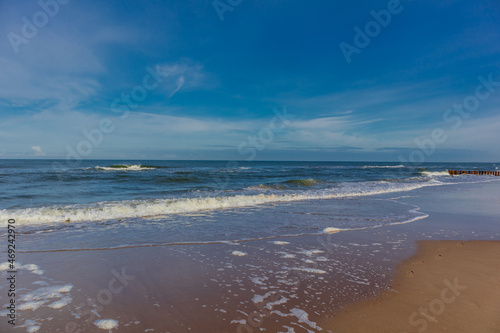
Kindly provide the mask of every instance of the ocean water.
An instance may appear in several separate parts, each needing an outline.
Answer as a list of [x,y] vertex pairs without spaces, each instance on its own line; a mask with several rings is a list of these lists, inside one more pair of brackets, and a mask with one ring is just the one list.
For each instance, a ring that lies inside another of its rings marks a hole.
[[486,176],[450,176],[445,170],[498,170],[498,164],[478,163],[430,163],[417,166],[394,163],[356,162],[242,162],[208,161],[127,161],[86,160],[72,166],[63,161],[43,160],[0,160],[0,220],[14,219],[24,240],[23,251],[48,251],[66,249],[83,249],[162,245],[183,243],[226,242],[308,234],[336,232],[343,230],[374,228],[387,225],[412,222],[427,216],[420,208],[399,202],[398,198],[411,195],[412,191],[424,187],[451,186],[463,183],[497,181],[500,177]]

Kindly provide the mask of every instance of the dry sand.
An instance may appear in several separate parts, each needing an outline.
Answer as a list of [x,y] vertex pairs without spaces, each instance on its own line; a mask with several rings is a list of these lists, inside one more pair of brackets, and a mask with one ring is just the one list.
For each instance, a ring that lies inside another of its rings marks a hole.
[[392,285],[393,290],[387,291],[370,300],[349,306],[344,311],[333,318],[325,321],[321,326],[336,333],[347,332],[399,332],[500,332],[500,241],[419,241],[417,254],[400,264],[395,281]]

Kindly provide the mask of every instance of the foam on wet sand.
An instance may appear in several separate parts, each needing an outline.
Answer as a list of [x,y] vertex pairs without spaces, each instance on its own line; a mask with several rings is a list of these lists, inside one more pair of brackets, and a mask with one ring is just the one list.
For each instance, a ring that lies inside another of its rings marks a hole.
[[118,321],[113,319],[101,319],[95,321],[94,324],[96,326],[100,329],[107,330],[111,330],[118,327]]

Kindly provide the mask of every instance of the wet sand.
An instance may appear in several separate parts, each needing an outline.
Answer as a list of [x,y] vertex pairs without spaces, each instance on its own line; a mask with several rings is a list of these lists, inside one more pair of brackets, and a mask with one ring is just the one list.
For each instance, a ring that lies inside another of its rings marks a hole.
[[396,279],[389,290],[372,299],[350,306],[333,319],[323,322],[321,326],[336,333],[351,332],[500,332],[500,241],[420,241],[417,254],[399,265]]
[[[339,308],[344,303],[369,297],[386,287],[395,262],[394,255],[404,257],[407,250],[399,240],[402,235],[380,235],[379,242],[366,242],[354,234],[341,237],[337,235],[308,236],[280,239],[277,245],[272,240],[233,244],[194,245],[89,251],[70,251],[43,253],[27,253],[20,256],[24,264],[36,264],[43,273],[39,275],[25,268],[19,275],[18,285],[27,289],[19,295],[20,304],[27,305],[22,296],[46,287],[55,288],[72,285],[72,290],[61,295],[72,297],[71,303],[59,309],[53,309],[48,306],[63,297],[48,296],[39,300],[48,302],[36,309],[19,311],[19,326],[24,326],[29,319],[39,324],[41,332],[108,332],[97,328],[94,324],[99,319],[116,320],[120,325],[111,332],[259,332],[261,327],[273,332],[286,331],[286,327],[294,328],[295,332],[320,331],[317,321],[324,315],[326,309]],[[13,332],[26,332],[31,326],[27,325]],[[41,281],[47,283],[42,287],[35,283]]]

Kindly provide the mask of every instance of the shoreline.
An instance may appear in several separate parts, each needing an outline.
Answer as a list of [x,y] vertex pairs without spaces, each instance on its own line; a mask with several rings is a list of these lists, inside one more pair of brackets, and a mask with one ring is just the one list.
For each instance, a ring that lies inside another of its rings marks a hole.
[[[418,240],[500,240],[498,195],[500,182],[490,184],[460,185],[451,191],[444,187],[437,191],[433,188],[416,190],[399,201],[417,206],[430,217],[414,222],[362,230],[352,230],[329,234],[320,234],[212,244],[188,244],[173,246],[139,247],[89,251],[19,252],[19,259],[27,267],[20,272],[18,284],[23,290],[18,297],[21,305],[19,331],[23,332],[37,324],[40,328],[37,333],[92,331],[105,333],[93,323],[98,320],[115,320],[118,327],[110,332],[258,332],[262,329],[272,332],[328,332],[331,317],[356,302],[368,302],[387,291],[397,274],[396,267],[416,253]],[[241,217],[245,223],[269,217],[268,211],[277,212],[272,207],[267,210],[257,209],[237,213],[225,212],[230,216]],[[24,296],[41,294],[40,288],[48,288],[54,292],[34,302],[21,301]],[[284,207],[280,211],[280,218],[292,218]],[[4,289],[0,283],[0,304],[5,304]],[[84,241],[90,241],[89,229],[81,229],[85,234]],[[4,328],[6,317],[0,315],[0,329]],[[20,237],[19,245],[25,241]]]
[[500,294],[500,241],[432,241],[418,241],[418,252],[398,265],[396,277],[391,286],[391,290],[385,291],[373,298],[348,306],[338,315],[321,323],[324,328],[333,332],[445,332],[500,332],[500,309],[498,305]]

